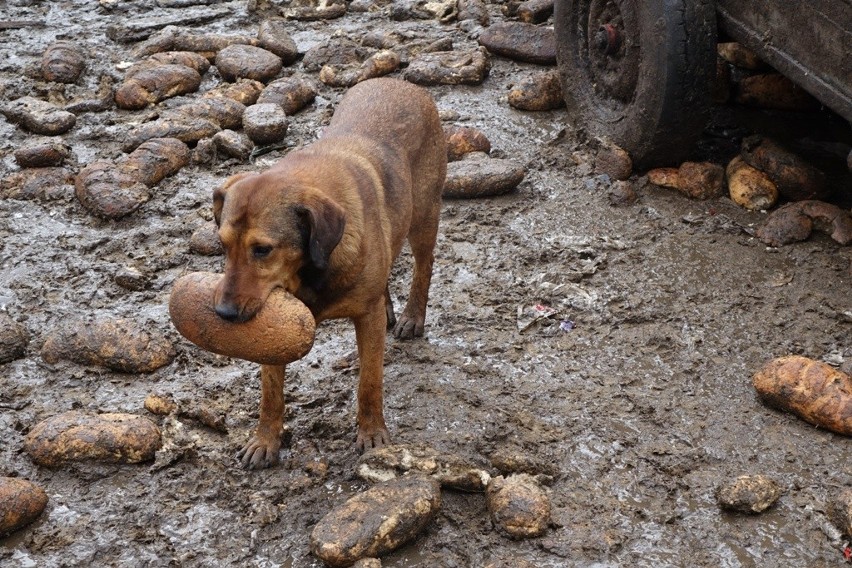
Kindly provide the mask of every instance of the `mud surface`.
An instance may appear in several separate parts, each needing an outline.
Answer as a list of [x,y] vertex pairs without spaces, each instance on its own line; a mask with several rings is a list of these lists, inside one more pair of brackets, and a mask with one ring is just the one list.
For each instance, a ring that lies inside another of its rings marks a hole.
[[[843,542],[824,516],[829,499],[852,481],[850,441],[760,405],[751,386],[750,375],[770,358],[794,352],[849,368],[852,357],[852,247],[840,247],[820,232],[804,243],[769,250],[750,234],[766,214],[742,210],[726,198],[696,202],[633,177],[640,200],[627,207],[610,207],[607,179],[593,173],[593,150],[563,110],[524,114],[506,104],[508,87],[538,67],[493,56],[490,76],[482,86],[429,87],[441,110],[459,113],[452,123],[480,128],[490,138],[495,155],[522,161],[529,170],[517,192],[497,198],[444,203],[425,339],[388,343],[385,387],[387,424],[396,442],[428,443],[442,451],[485,458],[498,449],[515,448],[558,472],[550,489],[554,526],[541,538],[513,542],[492,527],[483,495],[444,491],[442,510],[420,539],[383,559],[383,566],[549,566],[835,566],[843,563]],[[25,357],[0,366],[0,475],[24,477],[44,487],[51,501],[38,523],[0,541],[2,566],[321,566],[308,550],[310,529],[332,508],[368,485],[354,474],[355,370],[334,365],[354,348],[354,331],[346,321],[321,325],[312,352],[289,368],[287,438],[278,468],[244,472],[233,457],[255,424],[259,398],[258,366],[202,352],[182,339],[168,322],[167,303],[173,281],[190,270],[221,270],[221,258],[191,254],[188,237],[210,219],[210,193],[228,174],[267,166],[282,155],[279,149],[248,164],[222,158],[212,166],[189,166],[157,185],[151,200],[123,221],[99,221],[84,210],[68,185],[53,193],[55,200],[0,200],[0,308],[24,325],[32,337]],[[20,29],[0,29],[0,99],[60,97],[61,87],[30,78],[43,51],[55,39],[70,39],[91,51],[83,77],[64,94],[97,89],[101,75],[121,76],[115,65],[131,59],[131,45],[108,40],[107,26],[152,15],[154,2],[70,0],[51,2],[10,1],[0,4],[0,19],[33,22]],[[154,465],[78,465],[52,470],[36,466],[23,451],[23,437],[39,421],[69,409],[144,414],[160,423],[169,448]],[[173,339],[179,353],[173,363],[149,375],[130,375],[65,363],[47,365],[38,354],[46,335],[67,320],[103,315],[133,318]],[[829,115],[806,116],[801,128],[786,120],[796,117],[722,108],[697,157],[729,160],[741,137],[756,131],[787,134],[816,147],[848,147],[848,127]],[[327,22],[290,23],[300,53],[337,32],[357,39],[368,31],[403,29],[416,38],[452,38],[456,49],[477,47],[476,40],[457,24],[425,20],[392,21],[380,9]],[[75,128],[63,136],[81,167],[91,161],[118,158],[124,132],[147,113],[112,109],[79,114]],[[740,474],[765,474],[779,480],[785,492],[775,507],[758,516],[723,513],[713,495],[720,483]],[[316,102],[292,118],[286,141],[290,147],[313,140],[343,91],[323,86]],[[185,417],[158,418],[145,412],[142,401],[151,393],[170,394],[183,406],[199,405],[223,417],[227,434]],[[213,4],[225,14],[197,26],[202,31],[255,34],[261,17],[242,2]],[[0,118],[0,167],[4,176],[18,169],[10,153],[32,136]],[[398,309],[405,302],[411,258],[404,252],[390,283]],[[518,311],[541,304],[555,309],[555,314],[519,332]],[[148,287],[134,292],[116,284],[115,275],[129,267],[146,276]],[[848,178],[840,178],[835,201],[849,208]],[[202,92],[220,82],[213,69],[205,75]],[[488,5],[494,22],[502,19],[498,5]]]

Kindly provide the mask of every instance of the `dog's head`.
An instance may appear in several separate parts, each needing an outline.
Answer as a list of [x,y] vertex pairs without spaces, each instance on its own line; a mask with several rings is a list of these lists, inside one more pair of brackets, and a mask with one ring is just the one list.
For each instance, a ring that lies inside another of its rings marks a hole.
[[224,275],[215,292],[215,311],[225,320],[236,322],[248,321],[257,314],[273,289],[280,287],[295,295],[307,273],[315,280],[327,270],[332,252],[343,236],[346,215],[341,207],[318,190],[287,179],[283,172],[269,171],[261,174],[239,174],[228,179],[213,195],[213,210],[219,236],[226,254]]

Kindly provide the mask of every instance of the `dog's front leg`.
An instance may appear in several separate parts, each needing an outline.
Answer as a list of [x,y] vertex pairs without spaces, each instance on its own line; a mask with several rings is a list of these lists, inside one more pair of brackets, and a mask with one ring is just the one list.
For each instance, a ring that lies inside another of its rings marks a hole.
[[384,296],[369,309],[366,315],[354,319],[360,366],[357,419],[358,425],[356,444],[362,450],[384,446],[390,442],[390,438],[383,415],[383,369],[387,316]]
[[258,469],[265,468],[278,463],[285,409],[283,388],[286,366],[261,365],[261,377],[262,387],[259,422],[254,434],[243,448],[237,453],[237,457],[245,468],[252,469]]

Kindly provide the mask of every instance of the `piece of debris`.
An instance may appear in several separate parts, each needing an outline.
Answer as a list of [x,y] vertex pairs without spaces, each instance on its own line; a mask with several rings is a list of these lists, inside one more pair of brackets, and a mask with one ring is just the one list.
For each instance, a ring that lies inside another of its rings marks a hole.
[[52,136],[62,134],[72,129],[76,123],[76,115],[60,108],[49,102],[29,96],[24,96],[13,101],[0,105],[0,112],[11,122],[18,124],[30,132],[43,135]]
[[478,39],[479,43],[493,53],[514,60],[537,64],[552,65],[556,64],[556,42],[553,28],[539,26],[522,22],[507,21],[494,24],[485,29]]
[[474,152],[481,152],[487,154],[491,151],[491,146],[490,142],[484,133],[478,129],[470,127],[449,126],[444,128],[445,140],[447,145],[448,161],[455,161],[461,159],[467,154]]
[[812,111],[820,108],[820,103],[808,92],[783,75],[775,73],[745,77],[739,82],[735,97],[735,102],[745,105],[760,108],[793,111]]
[[841,245],[846,245],[852,242],[852,214],[835,205],[820,201],[806,200],[787,204],[772,212],[758,229],[756,235],[762,242],[772,247],[777,247],[796,242],[806,240],[814,229],[824,232]]
[[746,163],[740,156],[736,156],[727,166],[726,172],[729,194],[732,200],[737,204],[749,210],[767,210],[774,206],[778,199],[778,190],[776,186],[766,174]]
[[780,485],[773,479],[764,475],[741,475],[724,483],[716,490],[716,500],[723,509],[746,513],[760,513],[773,505],[778,500],[782,493]]
[[424,445],[413,445],[394,444],[371,450],[362,455],[356,471],[360,478],[373,482],[382,482],[401,476],[411,474],[420,474],[429,476],[437,480],[442,487],[466,491],[484,491],[491,477],[487,470],[475,460],[451,454],[443,453]]
[[70,41],[56,41],[47,48],[41,57],[41,71],[45,80],[63,83],[75,83],[82,73],[86,65],[86,55],[80,46]]
[[63,326],[49,334],[41,350],[42,359],[49,364],[54,364],[63,359],[82,365],[94,365],[125,373],[150,373],[170,363],[175,356],[175,352],[171,342],[167,338],[136,319],[103,317],[88,321],[63,321]]
[[49,418],[35,425],[25,438],[23,447],[36,464],[54,469],[68,462],[85,461],[95,461],[107,463],[138,463],[153,460],[155,452],[161,446],[161,436],[159,428],[147,418],[125,413],[92,414],[76,411],[69,411]]
[[770,138],[755,136],[743,139],[740,155],[746,163],[765,173],[776,186],[780,197],[787,201],[816,200],[823,199],[828,196],[828,189],[824,173],[797,155],[789,151]]
[[508,93],[508,101],[511,106],[520,110],[535,111],[542,111],[551,110],[563,107],[565,103],[563,98],[560,78],[558,71],[546,71],[527,76],[517,83]]
[[787,356],[772,360],[752,376],[753,384],[761,400],[769,406],[792,413],[810,423],[839,434],[852,435],[852,378],[825,363],[800,356]]
[[719,165],[707,162],[685,162],[678,168],[656,168],[647,172],[648,179],[651,184],[678,190],[691,198],[705,200],[722,195],[725,191],[725,170]]
[[271,80],[281,71],[283,64],[281,57],[263,48],[250,45],[234,44],[224,48],[217,53],[215,60],[216,67],[224,79],[231,82],[241,79],[249,79],[264,82]]
[[439,483],[430,477],[411,475],[375,485],[366,491],[355,496],[326,515],[314,528],[310,537],[311,552],[321,560],[332,567],[349,566],[362,558],[377,557],[392,551],[415,537],[425,528],[438,512],[441,503]]
[[406,80],[422,85],[439,85],[480,84],[485,80],[490,68],[490,64],[484,49],[465,51],[449,51],[422,53],[412,60],[403,75]]
[[42,488],[34,483],[24,479],[9,477],[0,477],[0,536],[4,536],[16,531],[34,522],[43,512],[48,502],[48,496]]
[[465,159],[448,163],[446,180],[442,195],[447,198],[475,198],[501,195],[512,191],[523,179],[525,175],[524,167],[509,159],[490,158],[486,155],[477,152],[473,152],[465,155]]
[[551,507],[549,498],[535,477],[522,473],[505,477],[500,476],[492,479],[487,488],[487,505],[493,521],[499,529],[514,538],[531,538],[543,535],[551,524]]

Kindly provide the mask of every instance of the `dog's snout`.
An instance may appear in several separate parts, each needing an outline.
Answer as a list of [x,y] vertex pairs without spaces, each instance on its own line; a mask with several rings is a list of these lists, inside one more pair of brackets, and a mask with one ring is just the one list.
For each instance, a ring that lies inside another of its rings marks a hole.
[[237,322],[240,318],[240,312],[238,308],[235,304],[227,303],[221,303],[216,305],[215,310],[216,314],[223,319],[229,322]]

